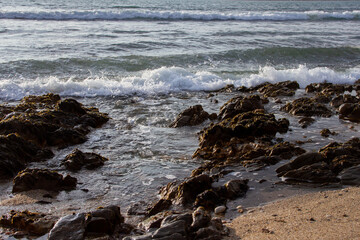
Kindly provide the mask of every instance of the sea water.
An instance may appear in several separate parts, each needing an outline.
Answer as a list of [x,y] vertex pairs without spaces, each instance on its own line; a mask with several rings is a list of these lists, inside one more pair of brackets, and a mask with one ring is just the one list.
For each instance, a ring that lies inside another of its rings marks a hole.
[[[313,82],[352,83],[360,78],[360,1],[271,1],[199,0],[195,1],[183,0],[137,0],[129,1],[101,0],[55,0],[0,0],[0,103],[14,104],[28,94],[38,95],[51,92],[76,99],[84,104],[97,107],[102,112],[108,113],[111,119],[103,128],[94,130],[86,143],[55,151],[55,157],[45,163],[38,163],[31,166],[48,168],[67,173],[60,164],[61,160],[75,148],[100,154],[110,159],[103,167],[96,170],[83,170],[74,174],[80,183],[77,190],[56,195],[49,206],[34,204],[38,199],[13,206],[10,183],[3,183],[0,187],[2,191],[0,209],[5,212],[14,207],[21,209],[41,209],[46,212],[73,211],[109,204],[117,204],[124,207],[141,200],[148,202],[155,199],[158,189],[174,179],[182,179],[190,175],[192,170],[201,164],[202,160],[192,159],[192,154],[198,146],[197,133],[210,122],[198,126],[172,129],[167,127],[178,113],[192,105],[202,104],[206,111],[218,113],[219,107],[235,94],[220,94],[209,100],[207,91],[216,90],[230,84],[249,87],[265,82],[277,82],[287,80],[297,80],[302,88]],[[266,109],[280,117],[288,117],[292,125],[292,133],[280,136],[286,140],[295,141],[306,137],[313,139],[313,143],[306,145],[307,149],[315,150],[332,140],[320,137],[318,131],[327,126],[341,133],[338,139],[347,140],[357,133],[338,123],[338,118],[321,119],[311,128],[304,130],[297,124],[297,119],[280,111],[277,105],[270,103]],[[271,184],[279,180],[271,168],[256,174],[237,169],[232,176],[251,178],[264,178],[269,181],[260,188],[255,181],[250,181],[253,191],[249,196],[262,195],[256,190],[271,188]],[[265,196],[256,201],[250,198],[247,204],[252,205],[275,198]]]

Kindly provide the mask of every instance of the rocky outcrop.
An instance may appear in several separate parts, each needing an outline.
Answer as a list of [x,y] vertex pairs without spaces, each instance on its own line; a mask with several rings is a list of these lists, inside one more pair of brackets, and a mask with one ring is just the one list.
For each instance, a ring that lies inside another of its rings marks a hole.
[[37,189],[42,189],[50,191],[72,190],[76,188],[77,179],[72,177],[68,175],[64,177],[60,174],[55,171],[51,171],[46,169],[26,169],[20,172],[16,176],[13,181],[14,183],[12,191],[14,193],[32,190]]
[[270,97],[287,96],[291,96],[295,95],[295,91],[300,88],[298,83],[295,81],[283,81],[285,82],[281,82],[273,84],[269,83],[264,85],[257,89],[257,91],[261,93],[266,97]]
[[77,171],[84,167],[91,170],[99,167],[104,165],[104,162],[109,160],[95,153],[84,153],[78,149],[75,149],[72,153],[66,156],[62,163],[68,170],[76,172]]
[[358,103],[343,103],[339,108],[339,118],[342,119],[348,120],[354,122],[360,122],[360,104]]
[[234,117],[238,114],[251,111],[258,109],[264,109],[261,99],[258,95],[253,95],[245,97],[241,96],[233,98],[223,105],[220,110],[219,116],[218,116],[220,120],[221,120]]
[[194,126],[200,124],[206,120],[208,119],[212,119],[213,120],[217,118],[216,113],[215,116],[213,114],[211,115],[204,111],[201,105],[195,105],[185,110],[178,115],[174,122],[173,122],[168,126],[171,127],[176,128],[186,126]]
[[0,147],[0,166],[2,166],[0,173],[0,178],[6,178],[14,176],[18,172],[26,167],[28,162],[38,161],[42,161],[53,156],[51,152],[48,147],[57,147],[61,148],[76,144],[83,143],[86,139],[86,135],[90,132],[90,128],[95,128],[99,127],[109,120],[108,116],[99,112],[96,108],[89,108],[85,107],[80,103],[73,99],[69,99],[61,100],[60,96],[52,93],[40,96],[28,96],[22,99],[17,106],[0,106],[0,140],[2,143]]
[[360,184],[360,182],[355,182],[359,179],[353,174],[358,165],[360,165],[360,138],[353,138],[347,142],[340,144],[335,141],[320,149],[318,153],[307,153],[300,156],[286,164],[278,168],[276,171],[280,177],[284,177],[286,182],[294,182],[321,183],[323,184],[339,182],[341,178],[344,185],[351,178],[351,184]]
[[332,114],[331,110],[330,110],[323,104],[316,101],[315,99],[311,98],[302,97],[291,102],[282,107],[281,110],[289,113],[296,116],[302,116],[309,117],[313,116],[330,117]]
[[311,93],[316,92],[331,95],[344,93],[344,91],[352,91],[352,85],[338,84],[336,84],[324,82],[325,83],[313,83],[306,86],[305,90],[307,93]]
[[57,219],[57,217],[52,216],[48,216],[44,214],[34,212],[24,211],[21,212],[13,210],[8,214],[1,216],[0,221],[0,225],[1,227],[17,229],[18,230],[25,231],[25,233],[32,235],[36,235],[40,236],[45,234],[50,231],[50,230],[54,225]]
[[121,214],[119,206],[109,206],[104,208],[98,208],[97,210],[87,213],[80,213],[72,215],[65,216],[59,219],[51,230],[49,234],[49,240],[83,240],[86,236],[90,236],[95,234],[95,236],[101,236],[112,235],[115,231],[129,233],[129,227],[124,223],[124,219]]

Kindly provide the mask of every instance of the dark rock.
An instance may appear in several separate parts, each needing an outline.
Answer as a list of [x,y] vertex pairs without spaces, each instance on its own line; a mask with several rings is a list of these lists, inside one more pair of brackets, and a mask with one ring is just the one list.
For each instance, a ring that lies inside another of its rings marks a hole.
[[344,103],[339,107],[339,111],[340,115],[339,118],[347,120],[354,122],[360,122],[360,104],[358,103],[354,104],[350,103]]
[[315,122],[315,119],[310,117],[305,117],[301,118],[298,122],[301,126],[302,128],[306,128]]
[[266,138],[270,139],[274,137],[277,132],[284,133],[288,130],[289,122],[287,119],[282,119],[276,120],[274,114],[266,114],[261,110],[257,110],[239,114],[232,118],[226,119],[219,123],[210,125],[208,128],[203,129],[199,138],[200,142],[199,147],[194,154],[193,157],[200,157],[206,159],[225,159],[232,156],[234,154],[233,147],[241,143],[255,140],[255,138]]
[[37,213],[26,211],[19,212],[12,210],[9,214],[1,216],[0,221],[0,226],[8,228],[14,228],[25,232],[26,233],[34,235],[43,235],[50,231],[50,230],[54,225],[57,218],[52,216],[48,216],[44,214]]
[[192,126],[200,124],[209,118],[210,115],[206,112],[203,109],[201,105],[195,105],[185,110],[179,114],[174,122],[169,125],[169,127],[177,128],[178,127],[188,126]]
[[179,233],[176,233],[172,234],[172,235],[159,238],[154,238],[157,240],[187,240],[187,238]]
[[167,209],[172,205],[172,201],[168,199],[161,199],[155,203],[154,206],[153,206],[148,210],[147,215],[147,216],[151,216],[156,214]]
[[249,188],[247,184],[248,182],[248,180],[242,180],[234,179],[236,180],[231,180],[229,181],[224,185],[226,189],[227,197],[227,198],[231,199],[235,199],[235,198],[244,196]]
[[339,177],[341,181],[342,184],[347,185],[360,185],[360,165],[357,165],[346,169],[339,173]]
[[339,95],[333,98],[330,103],[331,106],[337,108],[341,106],[342,104],[347,103],[358,103],[359,101],[359,99],[357,97],[349,95],[350,94],[346,94],[344,95]]
[[332,113],[325,105],[321,103],[317,103],[314,99],[304,97],[295,100],[292,102],[287,104],[280,109],[284,111],[285,111],[297,116],[303,116],[307,117],[316,116],[329,117],[333,114]]
[[95,153],[84,153],[78,149],[75,149],[72,153],[66,156],[66,157],[62,162],[63,165],[69,170],[73,171],[77,171],[84,167],[88,169],[94,169],[103,165],[104,165],[104,162],[109,160]]
[[296,90],[299,89],[299,84],[295,81],[283,81],[285,82],[281,82],[273,84],[269,83],[257,89],[260,93],[262,93],[265,97],[269,97],[288,96],[292,96],[294,95]]
[[178,221],[173,222],[163,226],[154,232],[153,237],[154,238],[160,238],[170,236],[174,234],[174,233],[178,233],[185,237],[187,230],[186,222],[182,220],[178,220]]
[[192,214],[190,213],[185,213],[181,214],[174,214],[166,217],[162,220],[161,225],[162,226],[164,226],[176,221],[183,220],[181,221],[185,221],[186,226],[190,226],[191,225],[193,220],[192,218]]
[[235,88],[233,84],[227,84],[226,86],[218,90],[214,91],[215,92],[225,92],[229,93],[233,92]]
[[301,148],[295,146],[295,145],[288,142],[282,142],[280,143],[279,143],[269,149],[270,152],[269,152],[268,156],[272,157],[273,156],[278,156],[282,159],[289,159],[293,157],[294,156],[300,155],[306,152],[305,151],[305,150]]
[[93,233],[112,234],[117,226],[124,222],[124,218],[121,216],[120,209],[118,206],[109,206],[104,208],[100,208],[96,210],[91,212],[87,215],[86,226],[85,231],[86,229],[86,233]]
[[12,177],[25,168],[28,163],[31,162],[43,161],[53,156],[53,153],[47,149],[43,149],[32,143],[27,141],[20,137],[15,134],[10,134],[6,136],[0,135],[0,179]]
[[304,166],[309,165],[316,163],[321,162],[325,160],[323,156],[319,153],[305,153],[296,158],[288,163],[285,164],[278,168],[276,171],[278,174],[278,176],[283,176],[286,172],[291,170],[300,168]]
[[337,94],[341,94],[346,90],[350,90],[349,86],[345,85],[338,84],[334,84],[325,82],[323,83],[313,83],[307,86],[306,87],[305,89],[307,93],[316,92],[320,92],[326,94],[332,95]]
[[331,132],[329,129],[322,129],[320,132],[321,136],[325,137],[329,137],[331,135],[336,135],[336,133],[335,132]]
[[218,117],[222,120],[224,119],[231,118],[237,115],[237,114],[252,111],[258,109],[264,109],[260,96],[256,95],[251,95],[253,96],[243,97],[241,96],[233,98],[226,103],[221,107],[220,112]]
[[49,234],[48,240],[83,240],[85,235],[85,217],[87,216],[83,213],[79,213],[74,215],[70,215],[60,218],[59,220],[52,229]]
[[212,227],[205,227],[207,228],[202,228],[198,230],[195,234],[195,238],[193,239],[200,240],[200,239],[207,240],[219,240],[223,239],[220,232],[215,229]]
[[77,114],[82,115],[86,114],[86,110],[83,108],[82,104],[73,99],[66,99],[62,101],[57,102],[56,109],[66,112],[71,113],[73,113]]
[[198,207],[192,214],[193,220],[192,225],[191,223],[190,229],[192,232],[196,232],[198,229],[206,227],[209,225],[211,218],[208,213],[207,213],[203,207]]
[[222,203],[221,199],[216,192],[211,189],[210,190],[206,190],[198,195],[196,198],[194,205],[196,207],[202,206],[206,209],[213,210],[218,204]]
[[13,193],[32,190],[35,189],[42,189],[50,191],[72,190],[76,188],[76,184],[77,182],[76,178],[74,178],[68,175],[64,177],[60,174],[56,172],[45,169],[26,169],[20,172],[16,176],[13,181],[14,183],[12,191]]
[[127,215],[146,215],[147,209],[146,211],[147,205],[145,201],[141,201],[137,203],[135,203],[131,205],[130,206],[127,211]]

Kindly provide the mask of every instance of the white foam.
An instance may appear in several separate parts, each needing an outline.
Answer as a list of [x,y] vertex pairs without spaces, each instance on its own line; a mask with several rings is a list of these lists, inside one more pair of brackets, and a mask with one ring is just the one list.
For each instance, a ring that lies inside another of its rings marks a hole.
[[332,12],[319,11],[297,12],[278,12],[274,11],[260,12],[253,11],[249,12],[239,12],[225,13],[201,11],[159,11],[137,10],[125,10],[123,11],[39,11],[4,11],[0,12],[0,19],[14,19],[37,20],[70,20],[93,21],[97,20],[106,21],[141,19],[177,20],[198,20],[202,21],[221,20],[223,21],[228,20],[255,21],[267,20],[282,21],[304,20],[315,19],[319,20],[324,19],[360,19],[360,10]]
[[301,65],[297,68],[280,70],[273,67],[261,67],[258,73],[245,76],[238,79],[224,79],[217,75],[209,72],[197,72],[193,73],[185,69],[177,67],[163,67],[158,69],[145,71],[138,76],[132,76],[116,79],[109,79],[105,77],[90,77],[83,80],[76,80],[71,78],[67,80],[62,80],[56,77],[52,77],[41,79],[30,79],[26,80],[10,79],[0,80],[0,99],[5,100],[17,100],[27,95],[38,95],[51,92],[66,96],[90,97],[103,96],[120,96],[138,94],[167,94],[172,92],[191,91],[208,91],[220,89],[228,84],[233,84],[236,86],[255,86],[264,82],[270,82],[272,83],[289,80],[294,80],[298,82],[302,88],[311,83],[315,83],[327,81],[333,83],[347,83],[351,84],[360,78],[360,67],[349,69],[344,72],[340,72],[324,67],[314,68],[310,69],[304,65]]

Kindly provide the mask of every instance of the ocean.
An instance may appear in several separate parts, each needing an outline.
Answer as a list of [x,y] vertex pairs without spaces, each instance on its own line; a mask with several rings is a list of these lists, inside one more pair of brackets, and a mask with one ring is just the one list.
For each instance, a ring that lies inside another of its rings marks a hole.
[[[156,198],[157,189],[174,179],[181,179],[190,175],[192,170],[201,164],[201,160],[191,158],[198,145],[197,134],[208,122],[196,127],[186,127],[179,129],[167,128],[179,112],[192,105],[202,104],[206,111],[219,113],[219,108],[233,95],[225,94],[216,96],[218,103],[209,102],[208,92],[219,89],[229,84],[249,87],[265,82],[278,82],[288,80],[297,80],[302,88],[313,82],[352,83],[360,78],[360,1],[287,1],[181,0],[125,0],[121,1],[109,0],[31,0],[0,0],[0,104],[15,104],[25,95],[37,95],[53,92],[64,98],[71,97],[86,105],[98,107],[100,111],[108,113],[111,119],[103,128],[94,130],[86,143],[57,151],[54,158],[45,163],[36,163],[31,166],[54,169],[66,173],[59,161],[75,148],[99,153],[109,159],[105,166],[95,171],[85,170],[75,174],[81,184],[78,190],[60,193],[51,205],[41,206],[41,210],[51,212],[81,210],[111,203],[126,207],[141,200],[149,201]],[[8,199],[11,194],[11,183],[3,183],[0,187],[2,191],[1,200]],[[309,149],[321,146],[331,140],[314,135],[314,144],[309,144]],[[292,135],[281,136],[293,140],[303,136],[304,130],[295,126]],[[248,205],[265,202],[274,199],[264,193],[260,200],[249,200]],[[232,176],[265,177],[239,170]],[[326,120],[319,120],[311,131],[331,123]],[[18,205],[19,209],[36,208],[32,202]],[[351,136],[354,132],[342,130],[344,140]],[[274,107],[276,115],[291,118]],[[0,207],[2,213],[14,207],[5,205]],[[276,182],[276,176],[262,174]],[[300,191],[287,186],[286,191]]]

